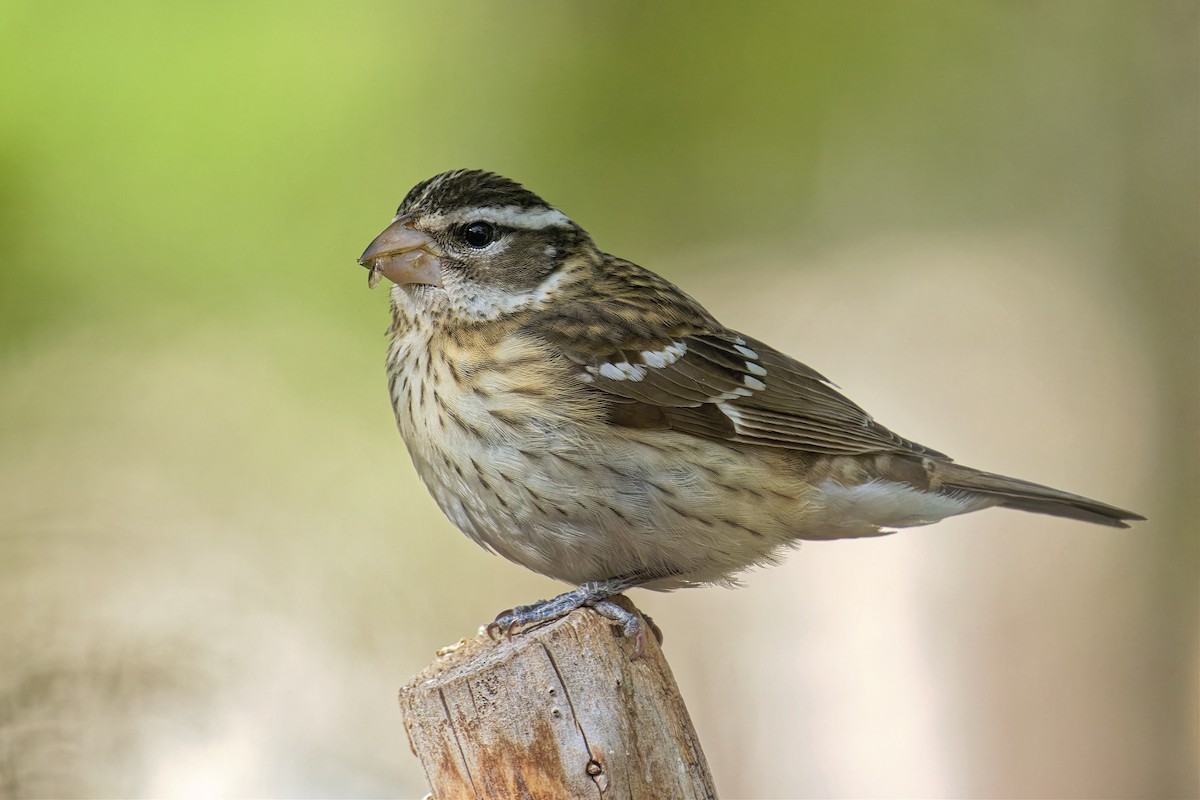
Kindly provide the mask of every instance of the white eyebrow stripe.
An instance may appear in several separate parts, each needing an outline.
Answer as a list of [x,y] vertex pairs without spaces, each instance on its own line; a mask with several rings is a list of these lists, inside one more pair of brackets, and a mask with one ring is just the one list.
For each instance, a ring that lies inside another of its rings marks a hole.
[[434,218],[439,224],[451,224],[483,221],[507,227],[529,230],[540,230],[553,227],[566,227],[571,225],[570,219],[560,211],[552,208],[526,209],[519,206],[512,205],[500,207],[488,207],[457,210],[451,213],[438,215]]

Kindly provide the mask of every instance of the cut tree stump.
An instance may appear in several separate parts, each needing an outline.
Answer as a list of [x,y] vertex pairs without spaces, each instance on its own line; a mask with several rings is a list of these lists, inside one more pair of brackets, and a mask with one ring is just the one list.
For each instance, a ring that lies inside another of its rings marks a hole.
[[515,634],[511,639],[494,642],[483,634],[442,651],[437,659],[400,690],[400,703],[412,750],[422,763],[435,800],[485,800],[585,798],[699,800],[717,797],[703,752],[672,675],[657,643],[649,636],[643,657],[634,660],[634,642],[620,637],[618,627],[589,609],[579,609],[563,619]]

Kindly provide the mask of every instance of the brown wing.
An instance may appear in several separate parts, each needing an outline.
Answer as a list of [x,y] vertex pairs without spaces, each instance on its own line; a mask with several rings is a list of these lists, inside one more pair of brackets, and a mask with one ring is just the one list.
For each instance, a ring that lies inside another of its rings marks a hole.
[[630,263],[613,260],[608,280],[557,306],[537,321],[543,337],[556,344],[579,369],[579,380],[614,399],[616,421],[658,422],[676,430],[715,439],[839,455],[892,452],[946,456],[898,436],[873,420],[864,410],[837,391],[820,373],[759,341],[723,327],[695,301],[664,280]]

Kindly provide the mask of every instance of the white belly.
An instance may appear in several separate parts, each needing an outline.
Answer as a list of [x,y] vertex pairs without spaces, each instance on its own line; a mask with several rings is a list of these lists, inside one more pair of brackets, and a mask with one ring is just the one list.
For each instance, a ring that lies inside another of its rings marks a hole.
[[[817,509],[768,461],[714,442],[672,432],[614,429],[601,421],[603,411],[582,386],[563,396],[535,397],[529,387],[559,384],[538,378],[535,370],[550,360],[530,358],[531,343],[515,339],[504,343],[494,361],[473,363],[468,353],[443,353],[421,337],[398,338],[389,357],[392,398],[399,426],[420,475],[443,512],[474,541],[532,570],[573,583],[636,574],[656,577],[659,588],[725,580],[747,566],[768,560],[784,545],[794,542],[797,524]],[[445,358],[454,357],[457,378]]]
[[396,338],[389,356],[390,389],[399,427],[420,476],[444,513],[475,542],[539,573],[573,583],[637,575],[658,589],[708,582],[729,582],[745,567],[772,561],[798,539],[877,535],[882,528],[922,524],[969,509],[964,501],[875,481],[848,488],[828,479],[814,483],[803,480],[782,450],[725,444],[671,431],[618,428],[608,425],[598,399],[583,386],[547,371],[568,369],[532,342],[514,336],[494,348],[432,343],[417,330]]

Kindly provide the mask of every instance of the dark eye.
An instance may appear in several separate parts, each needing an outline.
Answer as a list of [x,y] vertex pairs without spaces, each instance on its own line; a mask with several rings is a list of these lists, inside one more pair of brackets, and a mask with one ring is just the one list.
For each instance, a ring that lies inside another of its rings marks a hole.
[[495,241],[497,237],[497,231],[495,226],[487,222],[472,222],[467,225],[463,231],[463,239],[470,247],[477,248],[483,248]]

